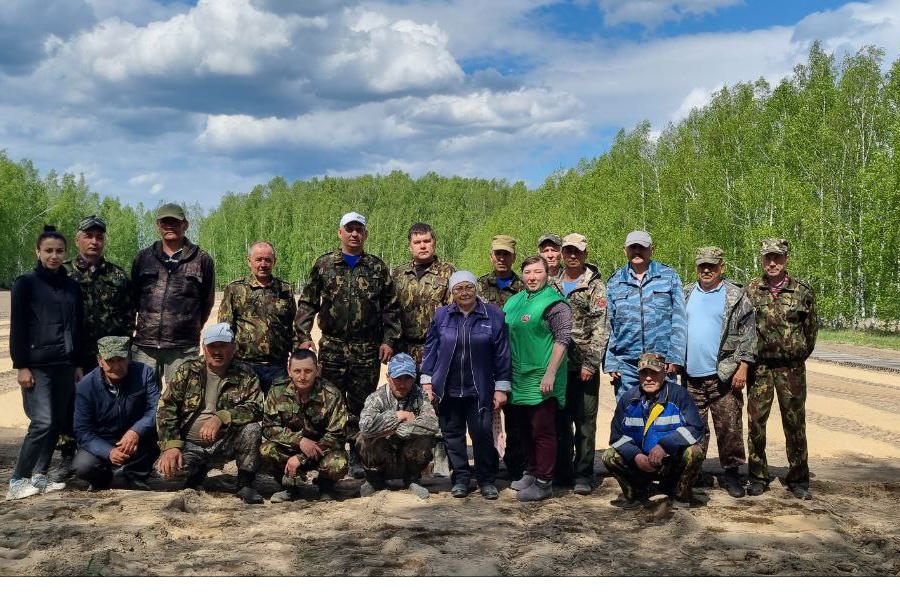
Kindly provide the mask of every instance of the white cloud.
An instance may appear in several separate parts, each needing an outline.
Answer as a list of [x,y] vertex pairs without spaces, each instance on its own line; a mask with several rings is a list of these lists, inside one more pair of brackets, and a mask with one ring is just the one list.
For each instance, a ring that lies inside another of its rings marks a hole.
[[667,21],[680,21],[685,15],[700,15],[714,12],[719,9],[742,3],[742,0],[598,0],[600,6],[604,13],[604,20],[607,25],[616,25],[630,23],[635,23],[650,27],[655,27]]

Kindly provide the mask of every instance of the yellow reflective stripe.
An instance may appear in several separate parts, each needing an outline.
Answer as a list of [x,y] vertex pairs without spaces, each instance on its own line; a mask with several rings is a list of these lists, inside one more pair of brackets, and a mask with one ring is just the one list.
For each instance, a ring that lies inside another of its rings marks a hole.
[[652,407],[643,431],[644,435],[646,435],[650,427],[657,418],[664,410],[664,404],[656,404]]

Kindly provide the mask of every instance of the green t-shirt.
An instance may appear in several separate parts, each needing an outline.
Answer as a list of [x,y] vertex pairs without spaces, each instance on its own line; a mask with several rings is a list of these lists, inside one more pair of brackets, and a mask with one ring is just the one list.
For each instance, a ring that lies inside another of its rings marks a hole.
[[[512,374],[510,403],[518,405],[536,405],[545,400],[540,391],[540,384],[551,358],[554,342],[553,335],[543,317],[547,308],[559,301],[565,302],[565,298],[549,285],[538,292],[530,293],[526,290],[520,292],[508,300],[504,306],[505,320],[508,327],[512,362]],[[565,356],[556,374],[552,396],[556,398],[560,407],[564,407],[567,378],[567,359]]]

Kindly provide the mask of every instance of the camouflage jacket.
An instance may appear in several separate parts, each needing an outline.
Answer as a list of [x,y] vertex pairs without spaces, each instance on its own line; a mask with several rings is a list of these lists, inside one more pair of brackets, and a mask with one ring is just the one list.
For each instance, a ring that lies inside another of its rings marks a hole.
[[263,408],[262,434],[265,440],[288,448],[297,449],[301,437],[315,441],[326,451],[343,449],[345,441],[344,430],[348,419],[342,393],[330,383],[319,378],[310,393],[309,402],[301,403],[296,396],[296,389],[290,379],[283,379],[275,382],[267,394]]
[[484,301],[494,304],[502,309],[507,300],[517,293],[525,289],[524,284],[516,273],[512,273],[512,280],[507,288],[501,290],[497,284],[497,278],[493,273],[489,273],[478,278],[478,294]]
[[132,303],[132,294],[131,283],[125,271],[118,266],[101,258],[97,264],[92,267],[80,256],[65,262],[64,266],[70,277],[80,284],[84,305],[84,320],[89,351],[92,358],[97,354],[97,339],[107,336],[133,336],[136,311]]
[[379,257],[369,254],[363,254],[353,269],[348,266],[339,250],[321,255],[313,265],[308,281],[300,295],[294,324],[295,346],[311,340],[311,332],[315,315],[319,314],[319,325],[324,335],[347,342],[385,343],[395,348],[400,336],[400,312],[396,289],[387,266]]
[[[188,360],[178,367],[160,399],[156,417],[160,449],[181,448],[193,422],[202,413],[204,406],[207,367],[203,355]],[[216,414],[225,427],[238,427],[261,420],[263,399],[257,377],[249,365],[234,360],[221,380]]]
[[[729,382],[741,362],[755,363],[757,339],[755,311],[743,287],[739,284],[725,278],[722,283],[725,287],[725,304],[717,360],[717,375],[722,382]],[[686,307],[692,293],[698,284],[693,282],[684,286],[685,302]]]
[[427,330],[438,307],[449,304],[452,300],[448,287],[449,278],[457,270],[452,264],[436,258],[421,278],[417,278],[413,260],[397,267],[391,272],[397,291],[401,313],[400,320],[403,340],[415,343],[424,343]]
[[750,281],[747,287],[747,295],[756,312],[757,350],[757,361],[764,363],[793,362],[806,360],[813,351],[818,331],[818,319],[813,291],[809,283],[791,277],[777,297],[773,295],[765,278],[761,277]]
[[[573,319],[571,338],[572,342],[569,346],[569,370],[578,370],[584,368],[594,374],[602,369],[604,354],[609,334],[606,313],[607,302],[605,285],[596,266],[591,264],[585,264],[585,274],[567,298],[572,309]],[[550,282],[561,295],[565,295],[561,277]]]
[[[361,412],[359,423],[360,435],[365,438],[375,438],[395,434],[403,439],[415,436],[435,435],[439,430],[438,419],[422,388],[417,383],[406,398],[399,400],[393,396],[389,384],[385,383],[366,398],[364,407]],[[398,423],[396,412],[400,410],[411,411],[417,416],[412,422]]]
[[294,319],[296,311],[292,285],[275,277],[269,286],[260,286],[253,277],[249,275],[226,285],[219,309],[218,321],[229,323],[235,333],[236,358],[247,362],[284,364],[291,349]]

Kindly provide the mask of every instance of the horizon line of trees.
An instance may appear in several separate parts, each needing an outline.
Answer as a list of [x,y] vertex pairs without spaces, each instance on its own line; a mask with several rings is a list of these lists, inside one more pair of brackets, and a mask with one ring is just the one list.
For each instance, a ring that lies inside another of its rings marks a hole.
[[[742,283],[760,273],[759,242],[764,237],[786,237],[791,243],[789,271],[814,285],[821,316],[830,326],[896,328],[900,322],[900,59],[883,72],[884,50],[868,46],[838,62],[816,43],[807,61],[774,87],[763,79],[720,89],[708,104],[653,137],[648,121],[618,133],[609,151],[552,175],[539,187],[529,191],[522,182],[441,176],[431,173],[415,179],[402,172],[346,178],[318,178],[290,183],[279,176],[247,193],[225,193],[219,205],[205,214],[197,204],[187,207],[191,222],[190,237],[214,257],[219,288],[246,273],[245,253],[250,243],[265,238],[277,247],[279,276],[301,286],[316,256],[338,247],[337,224],[341,214],[355,209],[367,216],[370,235],[366,248],[393,266],[408,260],[407,229],[415,221],[429,222],[438,233],[438,255],[478,274],[488,272],[490,238],[499,232],[517,237],[519,260],[534,252],[537,238],[546,231],[583,233],[589,240],[589,258],[606,277],[625,262],[621,247],[626,233],[634,228],[650,230],[656,246],[655,258],[676,268],[686,282],[695,279],[693,254],[698,246],[717,245],[726,251],[727,275]],[[41,178],[29,160],[13,162],[0,150],[0,287],[34,264],[33,242],[43,223],[54,223],[69,236],[82,215],[97,213],[106,219],[110,229],[108,257],[127,269],[137,251],[157,238],[152,207],[131,206],[89,190],[82,177],[52,172]]]

